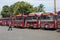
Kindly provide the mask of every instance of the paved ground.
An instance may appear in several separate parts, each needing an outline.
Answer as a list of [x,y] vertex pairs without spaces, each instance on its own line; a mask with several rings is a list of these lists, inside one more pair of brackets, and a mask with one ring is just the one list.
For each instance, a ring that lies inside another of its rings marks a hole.
[[0,40],[60,40],[60,33],[56,32],[57,31],[53,31],[41,30],[40,29],[38,30],[26,29],[19,29],[13,28],[13,30],[11,31],[7,31],[8,27],[0,26]]

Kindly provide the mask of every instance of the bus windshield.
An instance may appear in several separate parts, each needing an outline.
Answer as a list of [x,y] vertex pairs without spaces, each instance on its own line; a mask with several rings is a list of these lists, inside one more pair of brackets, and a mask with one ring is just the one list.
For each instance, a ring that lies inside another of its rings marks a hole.
[[39,18],[36,16],[29,16],[25,19],[29,20],[33,20],[34,18],[34,20]]
[[26,23],[34,24],[37,22],[35,21],[29,21]]
[[52,20],[53,18],[53,16],[40,16],[39,19],[42,20]]
[[60,20],[60,15],[57,15],[57,20]]
[[25,18],[23,16],[20,16],[16,17],[16,20],[23,20]]

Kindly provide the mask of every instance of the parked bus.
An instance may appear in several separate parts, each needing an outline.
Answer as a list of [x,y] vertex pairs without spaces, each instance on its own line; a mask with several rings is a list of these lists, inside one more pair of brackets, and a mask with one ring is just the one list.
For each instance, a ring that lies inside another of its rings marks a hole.
[[2,18],[0,18],[0,25],[2,25]]
[[37,16],[34,14],[29,14],[26,19],[25,21],[26,23],[26,27],[31,28],[38,28],[38,16]]
[[54,28],[55,28],[55,22],[54,18],[53,13],[45,13],[41,14],[40,18],[39,16],[40,27],[43,28],[47,29]]
[[25,16],[24,16],[20,14],[19,16],[13,17],[12,18],[11,25],[15,27],[19,27],[24,28],[25,21],[23,20],[25,20]]
[[8,26],[9,22],[8,24],[9,18],[1,18],[2,22],[2,25],[7,26]]
[[58,13],[57,11],[57,16],[55,17],[56,19],[56,28],[60,28],[60,10]]

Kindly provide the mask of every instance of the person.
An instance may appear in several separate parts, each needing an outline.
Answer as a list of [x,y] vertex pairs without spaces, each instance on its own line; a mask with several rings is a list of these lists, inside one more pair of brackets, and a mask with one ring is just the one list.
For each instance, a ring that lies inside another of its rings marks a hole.
[[12,31],[11,21],[9,21],[9,26],[8,31],[11,30]]

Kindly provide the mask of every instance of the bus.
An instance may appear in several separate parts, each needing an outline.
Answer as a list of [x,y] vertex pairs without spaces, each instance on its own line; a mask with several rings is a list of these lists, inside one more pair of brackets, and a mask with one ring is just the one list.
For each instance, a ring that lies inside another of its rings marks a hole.
[[21,15],[20,13],[20,15],[13,17],[12,16],[11,26],[23,28],[25,27],[25,19],[26,15]]
[[25,23],[26,21],[26,27],[31,28],[38,28],[38,16],[37,16],[34,14],[29,14],[26,18]]
[[24,28],[24,17],[22,16],[18,16],[14,18],[12,18],[11,25],[15,27],[20,27]]
[[0,18],[0,25],[2,25],[2,18]]
[[39,16],[39,17],[38,20],[39,18],[40,28],[48,29],[53,28],[55,28],[55,22],[54,18],[53,13],[42,13],[44,14],[41,14],[41,16]]
[[60,11],[58,12],[57,13],[57,14],[55,18],[56,18],[56,28],[60,29]]
[[2,22],[3,27],[4,26],[8,26],[9,25],[8,20],[9,22],[9,18],[1,18]]

